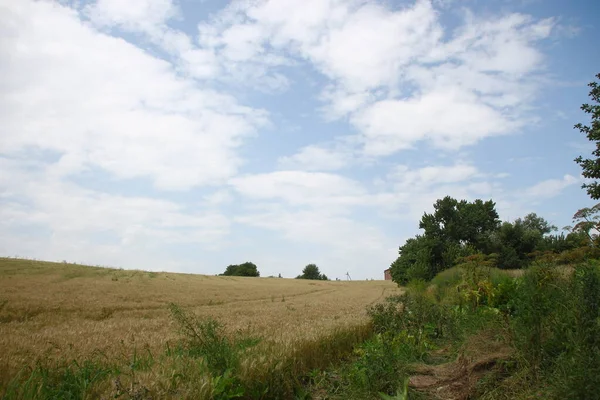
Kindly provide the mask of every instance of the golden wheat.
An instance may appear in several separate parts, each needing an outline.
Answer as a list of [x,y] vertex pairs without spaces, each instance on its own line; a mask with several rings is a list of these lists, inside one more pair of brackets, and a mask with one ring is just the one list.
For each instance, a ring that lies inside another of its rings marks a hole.
[[166,306],[172,302],[200,316],[210,316],[224,323],[229,331],[243,330],[263,338],[262,346],[269,349],[269,354],[290,354],[303,345],[340,330],[358,327],[366,323],[365,307],[399,290],[393,283],[384,281],[314,281],[272,278],[221,277],[170,273],[159,273],[80,266],[71,264],[0,258],[0,368],[4,373],[0,380],[6,380],[20,368],[41,356],[75,358],[85,357],[97,350],[109,357],[129,354],[134,346],[138,348],[147,347],[154,353],[162,352],[169,341],[176,339],[176,331]]

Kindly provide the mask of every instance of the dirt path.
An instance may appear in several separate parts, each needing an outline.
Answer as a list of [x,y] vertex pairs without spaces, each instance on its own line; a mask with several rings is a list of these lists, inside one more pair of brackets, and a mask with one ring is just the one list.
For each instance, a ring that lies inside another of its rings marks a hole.
[[474,392],[477,382],[485,375],[493,370],[500,362],[510,359],[513,353],[512,349],[504,342],[498,341],[487,341],[479,335],[468,341],[464,350],[454,362],[437,365],[414,365],[414,372],[409,381],[409,387],[424,393],[434,399],[445,400],[468,400]]

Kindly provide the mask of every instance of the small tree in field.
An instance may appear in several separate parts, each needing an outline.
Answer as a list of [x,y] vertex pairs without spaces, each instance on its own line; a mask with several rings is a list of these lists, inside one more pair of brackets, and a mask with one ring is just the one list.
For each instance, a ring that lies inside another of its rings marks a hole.
[[302,274],[302,275],[297,276],[296,279],[322,280],[328,280],[328,278],[325,274],[321,274],[318,267],[314,264],[309,264],[303,269]]
[[225,276],[242,276],[259,277],[260,275],[256,265],[251,262],[246,262],[239,265],[229,265],[225,271],[222,275]]
[[[593,157],[588,159],[584,159],[580,156],[574,160],[582,167],[582,174],[585,178],[592,179],[600,179],[600,85],[595,81],[588,84],[591,88],[589,95],[592,101],[591,104],[584,104],[580,107],[584,112],[591,115],[591,122],[589,126],[579,123],[575,125],[576,129],[585,134],[588,140],[595,142],[596,148],[592,153]],[[600,185],[597,180],[594,182],[583,184],[583,188],[587,189],[587,193],[591,198],[596,200],[600,199]],[[600,74],[596,74],[596,78],[600,79]]]

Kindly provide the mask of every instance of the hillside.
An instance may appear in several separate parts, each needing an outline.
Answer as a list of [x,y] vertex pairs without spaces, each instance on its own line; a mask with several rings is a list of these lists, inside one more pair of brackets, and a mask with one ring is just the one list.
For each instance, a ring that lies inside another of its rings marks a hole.
[[6,383],[19,369],[43,356],[53,359],[82,359],[97,351],[109,358],[131,353],[134,348],[147,348],[153,354],[159,354],[177,339],[177,330],[169,312],[168,305],[174,303],[200,317],[210,317],[224,324],[229,333],[241,331],[262,338],[262,346],[284,353],[290,353],[306,342],[314,341],[329,334],[367,324],[365,307],[399,290],[394,283],[384,281],[338,282],[267,278],[221,277],[199,275],[122,270],[67,264],[5,258],[0,258],[0,368],[3,372],[0,381]]

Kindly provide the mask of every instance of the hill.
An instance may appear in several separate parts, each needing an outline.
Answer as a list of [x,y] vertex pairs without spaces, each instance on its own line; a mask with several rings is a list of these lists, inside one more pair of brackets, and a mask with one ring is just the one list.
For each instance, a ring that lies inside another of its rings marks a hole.
[[24,365],[33,365],[41,356],[53,360],[84,360],[97,351],[110,360],[131,356],[137,349],[146,349],[155,357],[178,341],[177,327],[167,306],[172,303],[199,319],[208,318],[223,323],[228,336],[238,332],[261,338],[260,347],[280,356],[294,352],[329,335],[359,329],[367,324],[366,306],[398,291],[394,283],[383,281],[357,281],[351,282],[317,281],[271,278],[254,278],[147,272],[136,270],[121,270],[62,263],[55,263],[7,258],[0,258],[0,371],[0,384],[7,384]]

